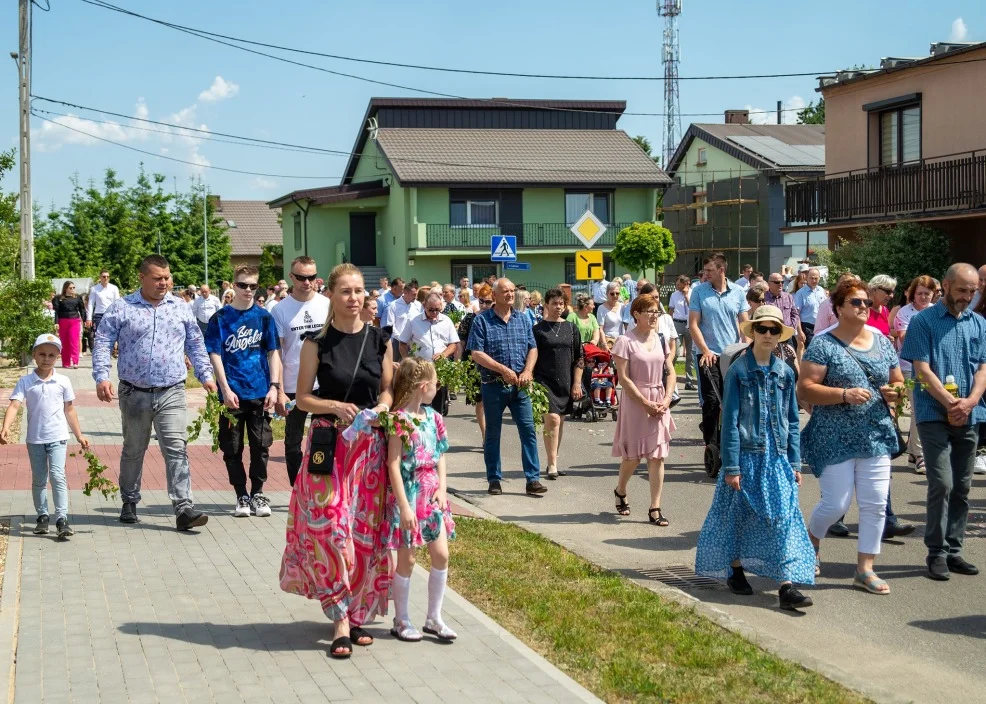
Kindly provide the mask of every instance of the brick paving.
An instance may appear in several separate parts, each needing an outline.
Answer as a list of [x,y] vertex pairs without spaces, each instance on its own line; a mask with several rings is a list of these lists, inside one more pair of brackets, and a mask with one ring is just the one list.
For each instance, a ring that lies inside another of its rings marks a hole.
[[[282,442],[272,446],[267,492],[273,501],[271,518],[233,519],[232,497],[223,463],[205,443],[189,447],[196,506],[210,514],[210,523],[198,531],[177,534],[165,487],[163,461],[153,441],[146,456],[139,526],[118,523],[119,503],[81,494],[86,475],[81,457],[69,458],[66,470],[71,491],[70,517],[77,534],[67,542],[31,534],[34,522],[26,448],[21,444],[0,447],[0,514],[13,517],[0,611],[0,688],[13,703],[218,702],[362,702],[401,701],[540,702],[597,701],[592,695],[516,639],[450,589],[445,600],[445,618],[461,637],[451,646],[430,639],[418,644],[401,643],[388,635],[389,618],[379,619],[367,628],[378,639],[371,648],[358,648],[349,661],[336,661],[327,656],[333,630],[316,603],[279,590],[278,579],[289,497]],[[75,385],[82,425],[115,480],[120,455],[119,409],[96,401],[89,369],[65,370]],[[427,601],[427,574],[418,568],[412,585],[411,616],[420,626]],[[201,407],[205,395],[193,389],[189,406]],[[454,563],[449,577],[454,586]]]

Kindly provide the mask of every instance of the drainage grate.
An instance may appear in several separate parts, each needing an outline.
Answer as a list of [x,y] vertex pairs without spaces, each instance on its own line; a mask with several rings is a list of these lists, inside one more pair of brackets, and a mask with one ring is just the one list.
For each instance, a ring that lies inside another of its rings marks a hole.
[[660,568],[645,570],[637,570],[641,575],[669,586],[684,590],[695,589],[711,590],[724,588],[724,583],[712,578],[697,575],[692,567],[685,565],[668,565]]
[[970,513],[968,516],[965,534],[966,537],[979,538],[986,538],[986,514],[976,513]]

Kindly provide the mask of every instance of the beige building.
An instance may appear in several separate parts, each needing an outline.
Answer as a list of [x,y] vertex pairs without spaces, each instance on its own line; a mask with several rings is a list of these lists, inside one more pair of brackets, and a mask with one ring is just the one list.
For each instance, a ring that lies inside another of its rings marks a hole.
[[986,121],[986,44],[933,43],[928,56],[917,58],[883,58],[879,70],[869,72],[849,71],[819,78],[826,116],[825,176],[787,187],[786,204],[787,233],[829,230],[830,247],[862,225],[922,222],[949,233],[956,259],[986,262]]
[[263,246],[267,244],[282,244],[280,217],[280,209],[270,209],[265,201],[235,200],[225,200],[215,195],[215,215],[226,225],[231,247],[231,261],[234,268],[241,264],[259,265]]

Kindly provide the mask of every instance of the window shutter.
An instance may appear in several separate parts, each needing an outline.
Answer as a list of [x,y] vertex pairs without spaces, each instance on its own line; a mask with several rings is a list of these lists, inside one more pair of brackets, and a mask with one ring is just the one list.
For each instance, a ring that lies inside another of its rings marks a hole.
[[901,111],[902,129],[902,161],[906,163],[918,161],[921,157],[921,137],[920,133],[921,125],[921,121],[920,106],[915,106]]

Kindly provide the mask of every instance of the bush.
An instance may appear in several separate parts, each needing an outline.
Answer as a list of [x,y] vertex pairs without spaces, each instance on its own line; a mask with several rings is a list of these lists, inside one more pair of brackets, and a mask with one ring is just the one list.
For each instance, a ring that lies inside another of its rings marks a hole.
[[52,332],[54,328],[53,320],[45,314],[44,302],[51,299],[51,282],[47,279],[38,279],[33,281],[15,280],[0,282],[0,345],[6,357],[17,362],[29,356],[34,342],[39,335]]
[[877,274],[887,274],[897,279],[899,289],[907,286],[912,279],[920,275],[930,275],[940,280],[952,262],[950,241],[947,235],[938,229],[915,223],[904,223],[896,226],[878,225],[858,229],[853,238],[840,240],[840,247],[829,254],[820,257],[830,268],[828,282],[832,286],[842,272],[850,271],[867,281]]
[[656,273],[675,260],[676,252],[672,232],[656,223],[634,223],[620,231],[617,235],[612,257],[617,264],[634,273],[643,272],[649,268],[654,268]]

